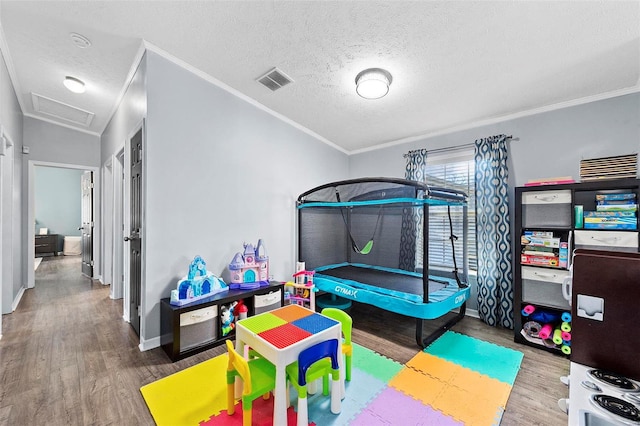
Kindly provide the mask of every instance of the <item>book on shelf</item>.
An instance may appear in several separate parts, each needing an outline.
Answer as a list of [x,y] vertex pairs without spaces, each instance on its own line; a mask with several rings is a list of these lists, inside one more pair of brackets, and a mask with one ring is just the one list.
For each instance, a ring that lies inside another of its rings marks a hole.
[[521,243],[522,245],[543,247],[556,248],[560,247],[560,238],[541,237],[524,235],[521,238]]
[[530,255],[526,254],[521,254],[521,265],[532,265],[543,266],[556,267],[560,266],[559,263],[559,257],[555,256],[551,257],[547,256]]
[[623,223],[622,224],[618,223],[591,223],[585,222],[584,229],[590,229],[613,230],[637,230],[637,224],[635,223],[631,224]]
[[615,201],[632,200],[636,200],[636,193],[609,193],[607,194],[596,194],[596,201]]
[[606,217],[629,217],[636,218],[636,211],[584,211],[584,218],[593,217],[603,218]]
[[554,177],[535,179],[530,180],[523,186],[532,186],[551,185],[568,184],[575,183],[575,180],[570,176],[562,176],[560,177]]
[[598,223],[606,224],[604,223],[613,224],[636,224],[637,220],[635,217],[587,217],[583,220],[585,224],[600,224]]
[[635,212],[639,209],[637,204],[609,204],[605,205],[599,204],[595,206],[597,212],[614,212],[612,211],[620,212]]
[[525,230],[524,232],[524,236],[530,237],[528,236],[547,238],[552,238],[553,236],[553,231],[533,231]]
[[636,204],[636,200],[634,199],[627,199],[623,200],[598,200],[596,201],[596,205],[632,205]]
[[524,249],[523,254],[531,256],[535,256],[554,257],[558,257],[557,253],[552,252],[548,252],[533,250],[525,250]]

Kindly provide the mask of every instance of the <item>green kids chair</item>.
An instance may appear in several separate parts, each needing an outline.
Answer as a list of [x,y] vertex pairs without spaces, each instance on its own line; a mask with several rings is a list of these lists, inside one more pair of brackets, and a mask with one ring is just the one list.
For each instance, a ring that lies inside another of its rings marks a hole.
[[308,426],[307,384],[320,378],[323,378],[323,393],[326,397],[329,393],[328,378],[330,373],[332,378],[331,397],[331,412],[335,414],[340,413],[341,407],[341,400],[338,353],[338,339],[333,339],[320,342],[300,352],[298,357],[298,361],[291,364],[286,367],[287,377],[289,381],[296,389],[298,393],[297,426]]
[[275,387],[275,366],[264,358],[256,358],[248,361],[241,356],[234,348],[230,340],[226,340],[229,358],[227,373],[227,414],[232,416],[235,412],[235,379],[238,375],[243,381],[242,401],[243,417],[243,426],[251,426],[252,420],[252,402],[263,394],[265,400],[269,398],[269,394]]
[[344,380],[351,381],[351,372],[353,348],[352,345],[352,318],[345,312],[336,308],[324,308],[320,313],[341,323],[341,327],[344,338],[342,344],[342,353],[345,358]]

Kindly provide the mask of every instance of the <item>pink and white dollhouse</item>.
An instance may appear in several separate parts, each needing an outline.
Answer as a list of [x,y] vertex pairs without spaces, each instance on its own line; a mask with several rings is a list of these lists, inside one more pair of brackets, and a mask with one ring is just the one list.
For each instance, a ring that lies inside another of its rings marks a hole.
[[230,288],[235,289],[239,288],[246,289],[259,288],[257,287],[269,285],[269,275],[268,258],[265,247],[260,238],[256,246],[244,243],[244,252],[238,252],[229,265],[230,277]]

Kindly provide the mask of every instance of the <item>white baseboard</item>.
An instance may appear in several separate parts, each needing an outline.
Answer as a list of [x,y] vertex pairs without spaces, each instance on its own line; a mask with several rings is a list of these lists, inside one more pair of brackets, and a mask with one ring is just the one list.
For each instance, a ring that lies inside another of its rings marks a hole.
[[12,303],[12,312],[15,311],[25,291],[25,287],[23,286],[22,285]]
[[465,315],[479,319],[479,314],[477,310],[471,309],[467,309],[465,313]]
[[140,351],[145,351],[160,347],[161,342],[160,341],[160,336],[147,340],[142,339],[144,338],[139,339],[141,340],[139,346]]

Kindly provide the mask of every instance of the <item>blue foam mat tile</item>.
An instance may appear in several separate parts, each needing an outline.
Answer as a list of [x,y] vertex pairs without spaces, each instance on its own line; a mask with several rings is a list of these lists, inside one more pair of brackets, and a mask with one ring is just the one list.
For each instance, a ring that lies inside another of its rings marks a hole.
[[[321,425],[347,425],[351,419],[355,418],[369,403],[374,398],[387,387],[387,384],[372,376],[356,368],[352,368],[352,380],[345,383],[345,397],[342,401],[340,414],[332,414],[330,410],[330,396],[324,396],[319,385],[319,390],[316,394],[308,396],[308,412],[309,421]],[[291,392],[291,399],[293,406],[297,408],[297,396],[294,388]]]

